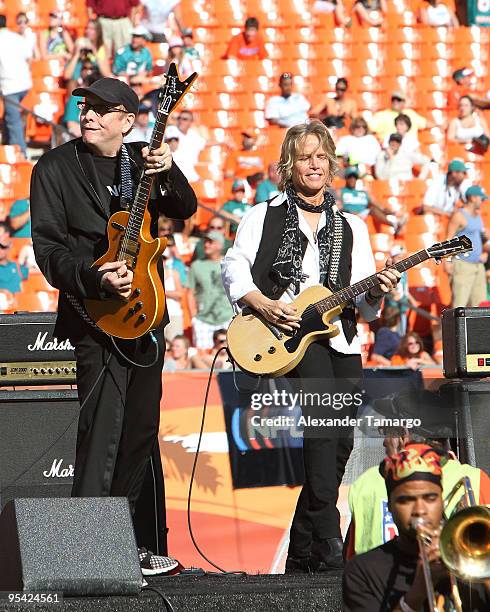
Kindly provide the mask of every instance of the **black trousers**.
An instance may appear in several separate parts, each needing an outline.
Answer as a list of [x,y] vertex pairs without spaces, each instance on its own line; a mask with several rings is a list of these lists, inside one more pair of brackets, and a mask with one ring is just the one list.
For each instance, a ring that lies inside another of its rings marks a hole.
[[[290,541],[288,555],[294,557],[307,557],[310,553],[312,541],[341,537],[340,516],[336,506],[338,498],[338,492],[353,445],[353,429],[342,430],[342,437],[332,434],[332,430],[326,430],[325,434],[305,430],[303,441],[303,455],[305,475],[305,482],[298,500],[290,532]],[[360,355],[344,355],[332,350],[327,342],[314,342],[308,348],[301,362],[288,376],[296,389],[308,390],[327,391],[333,379],[346,378],[354,383],[362,378],[362,364]],[[312,413],[310,407],[302,406],[303,417]],[[313,415],[318,417],[318,410],[314,409]],[[337,416],[329,412],[323,416]],[[320,383],[322,378],[326,384]]]
[[[132,513],[143,483],[148,461],[157,439],[158,433],[162,387],[162,370],[165,347],[162,329],[154,332],[158,346],[159,354],[157,362],[150,368],[133,367],[116,352],[109,338],[95,331],[88,333],[75,341],[75,351],[77,362],[77,380],[79,400],[81,405],[88,399],[80,412],[74,480],[72,494],[77,497],[100,496],[124,496],[128,498]],[[118,346],[124,354],[137,363],[151,363],[155,356],[156,345],[148,335],[135,341],[117,341]],[[103,367],[108,363],[107,367],[95,389],[89,394]]]

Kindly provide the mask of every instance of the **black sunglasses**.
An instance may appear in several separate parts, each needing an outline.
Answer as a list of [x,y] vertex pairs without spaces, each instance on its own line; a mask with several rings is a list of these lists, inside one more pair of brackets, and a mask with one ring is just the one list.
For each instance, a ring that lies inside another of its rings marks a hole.
[[82,114],[86,114],[91,110],[93,110],[97,116],[104,116],[105,114],[112,113],[121,112],[129,115],[129,112],[123,109],[119,109],[103,104],[92,104],[78,100],[77,105],[80,110]]

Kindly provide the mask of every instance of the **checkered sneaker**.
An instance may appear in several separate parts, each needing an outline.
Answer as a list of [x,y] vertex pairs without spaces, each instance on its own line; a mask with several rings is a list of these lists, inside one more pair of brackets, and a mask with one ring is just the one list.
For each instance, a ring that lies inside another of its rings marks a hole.
[[179,562],[171,557],[156,555],[145,548],[140,548],[138,551],[141,570],[144,576],[162,575],[167,574],[173,574],[175,569],[179,567]]

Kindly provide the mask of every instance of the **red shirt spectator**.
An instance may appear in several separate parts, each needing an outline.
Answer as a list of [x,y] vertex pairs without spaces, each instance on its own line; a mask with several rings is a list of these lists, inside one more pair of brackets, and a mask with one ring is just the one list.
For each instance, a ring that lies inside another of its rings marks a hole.
[[259,23],[256,18],[250,17],[245,22],[244,31],[235,36],[229,41],[227,49],[222,59],[238,58],[236,59],[264,59],[268,57],[264,42],[258,31],[259,27]]
[[139,6],[139,0],[87,0],[87,7],[93,11],[98,17],[105,17],[113,19],[129,17],[131,14],[133,7]]

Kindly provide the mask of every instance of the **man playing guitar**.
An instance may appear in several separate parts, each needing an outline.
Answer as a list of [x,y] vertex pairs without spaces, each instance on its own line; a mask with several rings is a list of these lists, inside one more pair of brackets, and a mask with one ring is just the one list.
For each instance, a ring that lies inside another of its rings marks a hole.
[[[228,252],[222,264],[223,281],[231,303],[238,308],[248,307],[279,329],[287,333],[299,327],[299,318],[291,302],[302,290],[314,285],[324,285],[333,291],[345,287],[375,273],[375,264],[365,223],[358,217],[338,210],[328,188],[337,169],[334,141],[327,129],[319,120],[289,128],[282,145],[279,167],[281,193],[270,201],[259,204],[245,214],[239,225],[234,245]],[[321,437],[305,435],[303,440],[305,483],[299,498],[291,529],[286,572],[306,572],[343,568],[339,512],[336,508],[338,490],[353,443],[352,437]],[[400,276],[398,271],[390,269],[379,275],[380,284],[357,297],[352,308],[345,308],[337,322],[341,333],[331,339],[314,342],[308,347],[301,361],[288,375],[297,380],[342,378],[359,379],[362,373],[359,339],[356,334],[354,305],[367,321],[377,316],[382,296],[396,286]]]
[[[132,193],[143,169],[156,177],[148,208],[151,218],[151,235],[156,237],[158,214],[163,213],[172,218],[188,219],[197,209],[196,197],[183,174],[175,164],[167,143],[150,152],[144,142],[123,144],[123,138],[131,131],[139,106],[138,96],[124,83],[116,79],[103,78],[86,88],[75,89],[73,94],[85,97],[80,104],[80,124],[82,136],[44,154],[34,169],[31,186],[32,236],[37,263],[51,285],[60,290],[56,335],[59,339],[68,337],[74,346],[77,360],[77,381],[81,410],[79,422],[73,496],[127,496],[132,513],[141,489],[148,461],[157,439],[160,412],[161,376],[164,353],[163,326],[169,321],[166,314],[161,325],[153,332],[135,340],[118,342],[119,348],[134,364],[123,358],[114,347],[110,338],[91,324],[76,305],[84,300],[127,299],[132,292],[133,273],[124,261],[107,262],[100,267],[92,263],[107,250],[106,227],[111,214],[132,204],[124,194]],[[160,573],[149,557],[140,557],[144,574]],[[163,284],[163,269],[160,261],[159,275]],[[140,368],[135,365],[151,363],[151,367]]]

